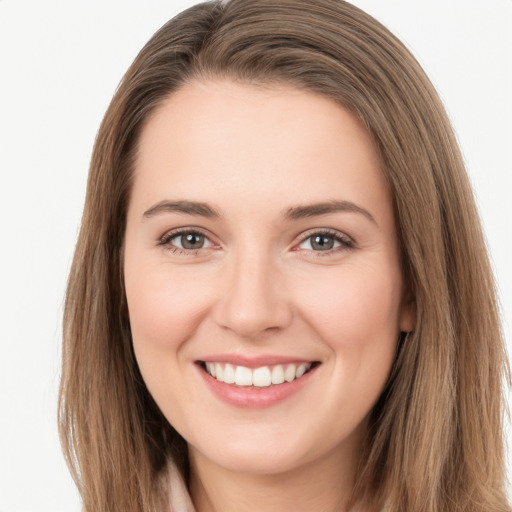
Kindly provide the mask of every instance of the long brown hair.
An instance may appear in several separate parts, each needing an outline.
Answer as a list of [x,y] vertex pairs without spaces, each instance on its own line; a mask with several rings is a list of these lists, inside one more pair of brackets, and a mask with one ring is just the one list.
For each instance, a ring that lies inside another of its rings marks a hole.
[[362,454],[353,500],[366,503],[369,508],[393,512],[509,511],[504,489],[504,455],[502,428],[504,401],[501,387],[508,376],[493,279],[475,203],[454,134],[437,93],[413,56],[388,30],[364,12],[342,0],[231,0],[202,3],[185,11],[164,25],[142,49],[120,84],[100,127],[92,157],[82,224],[68,284],[64,321],[63,372],[60,393],[60,430],[64,450],[83,499],[84,512],[158,511],[156,484],[168,458],[173,457],[183,472],[187,472],[186,444],[164,418],[145,387],[134,358],[125,299],[122,268],[125,221],[139,133],[145,121],[164,99],[191,80],[227,79],[250,83],[284,83],[329,97],[355,114],[364,124],[378,148],[393,197],[405,278],[416,309],[416,329],[402,338],[388,385],[372,412],[366,452]]

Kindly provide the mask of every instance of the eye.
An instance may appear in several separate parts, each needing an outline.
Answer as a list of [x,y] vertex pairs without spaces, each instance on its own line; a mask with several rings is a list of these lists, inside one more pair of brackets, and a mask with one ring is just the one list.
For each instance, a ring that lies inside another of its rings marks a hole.
[[340,242],[336,241],[333,236],[329,236],[322,234],[317,234],[309,237],[301,243],[299,247],[305,249],[310,249],[320,251],[324,251],[332,249],[340,245]]
[[318,252],[326,252],[346,249],[355,247],[353,241],[347,236],[341,232],[328,230],[328,231],[315,232],[304,238],[297,248],[301,250],[308,250]]
[[208,246],[209,242],[207,238],[203,235],[199,233],[185,233],[174,236],[168,242],[174,245],[181,249],[185,249],[189,250],[200,249],[206,246]]
[[176,231],[165,234],[160,240],[159,245],[165,246],[170,250],[174,252],[185,253],[189,253],[189,254],[202,249],[213,247],[213,244],[206,235],[198,231],[192,230],[183,230],[176,232]]

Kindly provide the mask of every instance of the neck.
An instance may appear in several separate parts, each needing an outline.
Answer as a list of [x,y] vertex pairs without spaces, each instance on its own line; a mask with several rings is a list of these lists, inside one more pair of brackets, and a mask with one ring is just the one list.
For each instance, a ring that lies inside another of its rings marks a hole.
[[313,510],[320,512],[347,512],[355,477],[355,469],[357,465],[356,455],[359,451],[349,451],[341,447],[334,450],[324,457],[284,472],[273,474],[256,474],[233,471],[217,465],[192,448],[189,448],[191,468],[190,491],[197,512],[251,512],[264,510],[268,512],[309,512]]

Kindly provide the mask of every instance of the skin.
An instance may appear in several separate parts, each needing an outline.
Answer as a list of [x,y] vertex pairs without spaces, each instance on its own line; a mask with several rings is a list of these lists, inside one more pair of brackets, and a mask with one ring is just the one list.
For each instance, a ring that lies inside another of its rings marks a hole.
[[[399,332],[412,330],[414,319],[405,299],[391,198],[373,142],[355,117],[327,98],[281,85],[265,87],[220,81],[203,83],[196,80],[173,94],[155,111],[142,130],[128,214],[125,243],[125,282],[135,354],[147,387],[168,420],[188,442],[192,471],[190,489],[197,511],[344,511],[355,476],[355,468],[364,438],[368,414],[383,389],[392,366]],[[217,398],[206,385],[196,362],[207,354],[278,355],[320,362],[301,390],[272,406],[254,409],[233,406]],[[290,208],[333,201],[347,201],[366,211],[342,210],[293,218],[285,216]],[[172,211],[146,213],[163,201],[205,202],[221,216],[215,217]],[[202,232],[205,242],[201,249],[179,249],[182,238],[172,230],[182,229]],[[324,236],[338,238],[332,249],[318,250],[310,236],[328,231]]]

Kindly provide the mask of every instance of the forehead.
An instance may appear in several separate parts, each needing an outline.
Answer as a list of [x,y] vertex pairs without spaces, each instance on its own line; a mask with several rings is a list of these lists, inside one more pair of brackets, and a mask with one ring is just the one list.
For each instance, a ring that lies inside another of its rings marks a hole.
[[352,114],[328,98],[288,86],[258,87],[223,81],[219,82],[193,82],[173,93],[148,119],[141,134],[135,168],[134,201],[156,202],[170,195],[174,198],[221,203],[240,203],[240,206],[256,203],[261,207],[263,201],[300,203],[330,199],[345,199],[368,203],[389,203],[389,194],[378,156],[371,138],[362,125]]

